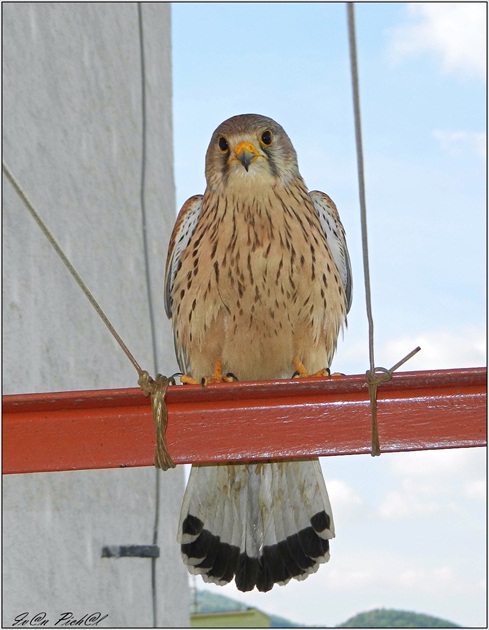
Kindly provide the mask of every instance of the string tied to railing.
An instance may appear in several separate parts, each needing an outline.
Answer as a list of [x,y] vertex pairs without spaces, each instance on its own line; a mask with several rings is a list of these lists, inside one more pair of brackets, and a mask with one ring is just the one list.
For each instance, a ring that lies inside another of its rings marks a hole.
[[151,401],[156,438],[155,462],[155,466],[165,471],[175,466],[168,451],[166,440],[166,432],[168,420],[167,406],[165,400],[166,392],[169,385],[175,385],[174,377],[168,377],[158,374],[154,380],[147,371],[142,371],[139,377],[138,383],[144,394],[151,397]]
[[381,454],[377,420],[377,388],[382,384],[390,380],[394,371],[418,352],[420,347],[416,348],[397,363],[389,370],[385,368],[375,366],[374,351],[374,323],[372,310],[370,280],[368,246],[367,217],[362,134],[361,125],[359,81],[356,42],[354,2],[347,2],[347,13],[352,86],[357,163],[361,227],[366,309],[367,314],[369,337],[369,359],[370,367],[366,374],[366,380],[369,390],[372,424],[372,439],[371,456],[377,456]]
[[138,373],[139,377],[138,383],[145,395],[151,397],[152,412],[156,435],[155,466],[164,470],[175,467],[168,451],[166,441],[167,411],[165,396],[168,386],[175,383],[173,377],[168,378],[158,374],[155,381],[148,372],[142,369],[116,330],[71,262],[66,255],[24,191],[4,161],[2,167],[4,173],[18,195],[76,282],[88,299],[114,338],[128,358]]
[[366,371],[366,381],[368,386],[371,410],[372,424],[372,438],[371,453],[373,457],[381,454],[377,418],[377,387],[391,380],[394,372],[396,370],[418,352],[422,349],[418,346],[402,359],[389,369],[381,367],[374,367],[374,369]]

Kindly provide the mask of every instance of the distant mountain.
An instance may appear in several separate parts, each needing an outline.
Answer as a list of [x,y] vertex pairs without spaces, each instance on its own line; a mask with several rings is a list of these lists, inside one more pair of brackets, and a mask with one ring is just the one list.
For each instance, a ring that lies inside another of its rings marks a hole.
[[428,615],[404,611],[388,609],[376,609],[371,611],[358,614],[338,626],[340,628],[456,628],[460,626],[448,621]]
[[[336,627],[341,628],[454,628],[461,627],[451,622],[435,617],[418,613],[388,609],[376,609],[371,611],[358,614]],[[245,610],[249,608],[246,604],[226,596],[217,594],[209,591],[191,588],[191,613],[212,613]],[[265,613],[270,620],[270,626],[274,628],[313,627],[293,622],[280,616]]]

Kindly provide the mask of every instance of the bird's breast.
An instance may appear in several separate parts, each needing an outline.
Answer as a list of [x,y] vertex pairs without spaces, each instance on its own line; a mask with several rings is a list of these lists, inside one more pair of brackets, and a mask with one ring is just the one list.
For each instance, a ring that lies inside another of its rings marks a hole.
[[[341,319],[341,311],[332,276],[329,280],[328,267],[334,274],[335,268],[311,202],[284,195],[278,197],[275,190],[260,199],[252,196],[245,200],[232,197],[205,198],[201,220],[181,258],[181,267],[176,277],[173,292],[180,314],[174,318],[174,326],[189,358],[199,352],[216,353],[225,359],[225,368],[244,380],[259,378],[273,378],[291,374],[292,361],[300,346],[325,345],[324,328],[331,328],[331,339],[327,345],[334,348]],[[325,347],[322,351],[323,368],[329,350]]]

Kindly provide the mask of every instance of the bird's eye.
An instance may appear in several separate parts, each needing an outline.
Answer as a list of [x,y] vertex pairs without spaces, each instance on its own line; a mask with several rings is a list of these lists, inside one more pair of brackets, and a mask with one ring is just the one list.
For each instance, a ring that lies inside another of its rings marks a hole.
[[229,145],[225,138],[222,136],[220,136],[218,140],[218,144],[221,151],[223,152],[227,152],[229,149]]
[[265,130],[267,131],[264,131],[261,137],[261,141],[264,145],[268,146],[272,144],[273,137],[272,134],[273,133],[269,130]]

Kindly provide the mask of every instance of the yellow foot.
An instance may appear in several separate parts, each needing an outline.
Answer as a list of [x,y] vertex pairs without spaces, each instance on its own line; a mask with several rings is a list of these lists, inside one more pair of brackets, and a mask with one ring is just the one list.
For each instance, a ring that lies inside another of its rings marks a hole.
[[[325,378],[326,377],[330,377],[331,375],[329,368],[324,368],[312,374],[309,374],[306,369],[301,360],[297,356],[294,360],[294,366],[296,370],[292,376],[292,378],[321,377]],[[336,374],[332,375],[336,377]]]
[[181,382],[184,384],[200,384],[204,386],[208,384],[213,383],[233,382],[238,380],[234,374],[230,373],[224,375],[222,372],[222,361],[219,357],[214,364],[214,369],[212,375],[208,377],[204,377],[199,381],[190,376],[185,374],[180,377]]

